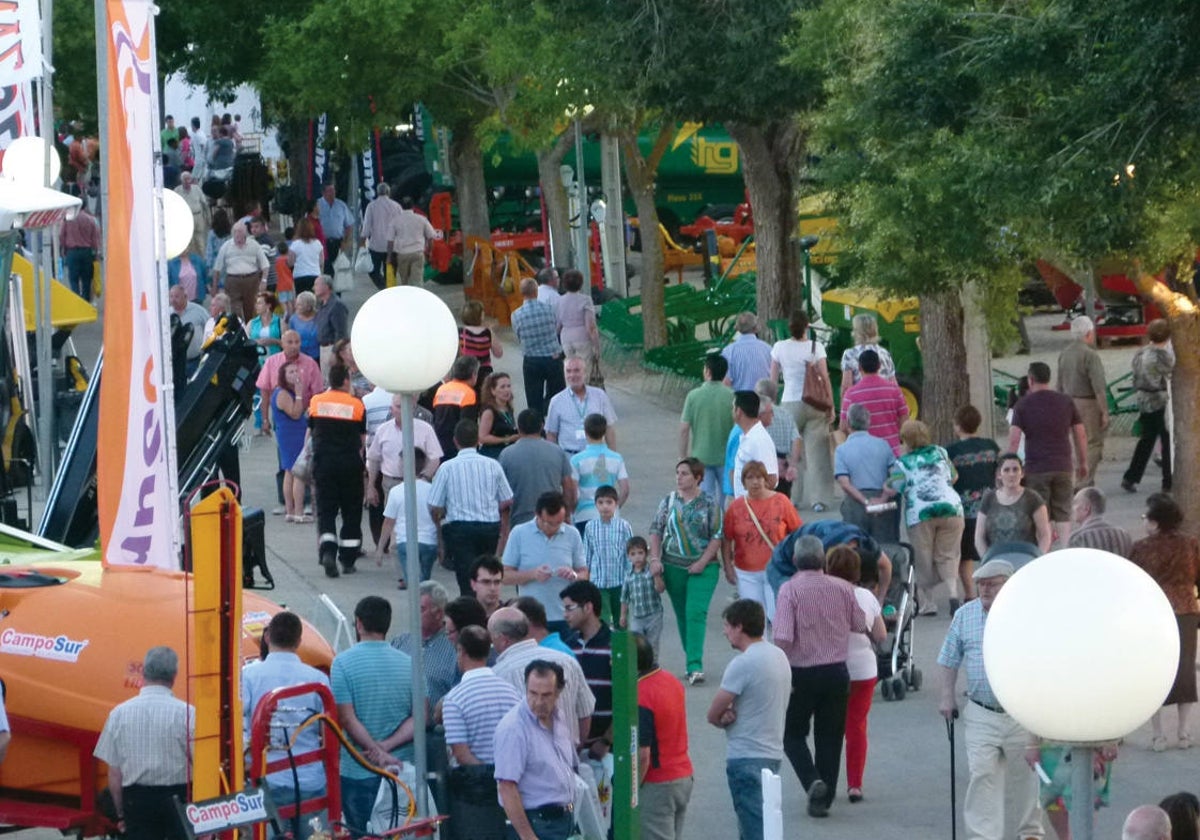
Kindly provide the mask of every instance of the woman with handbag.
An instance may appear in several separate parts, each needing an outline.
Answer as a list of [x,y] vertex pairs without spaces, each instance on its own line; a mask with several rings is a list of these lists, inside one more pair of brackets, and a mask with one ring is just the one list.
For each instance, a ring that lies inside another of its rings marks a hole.
[[306,446],[307,419],[305,410],[306,396],[304,389],[304,379],[297,364],[284,364],[279,369],[278,379],[271,398],[271,416],[277,444],[280,466],[284,470],[283,489],[286,516],[285,521],[289,523],[311,522],[313,517],[303,514],[303,507],[306,479],[292,471]]
[[827,509],[833,498],[833,468],[829,442],[829,434],[833,403],[824,345],[808,336],[809,320],[805,311],[795,311],[789,321],[790,338],[775,343],[771,352],[772,361],[770,375],[772,382],[778,382],[781,373],[785,384],[780,406],[791,413],[804,442],[804,469],[797,481],[793,493],[799,507],[821,512]]
[[726,512],[724,524],[724,567],[727,580],[737,587],[739,597],[756,601],[763,606],[769,623],[773,623],[775,611],[775,595],[767,579],[766,568],[776,545],[803,524],[788,498],[769,487],[767,466],[759,461],[749,461],[743,469],[741,479],[747,492],[733,501]]
[[704,682],[703,656],[709,606],[719,578],[718,565],[721,545],[722,511],[716,501],[701,489],[706,467],[697,458],[686,458],[675,464],[676,490],[663,499],[650,526],[649,554],[652,574],[661,571],[676,618],[679,634],[686,658],[686,679],[691,686]]

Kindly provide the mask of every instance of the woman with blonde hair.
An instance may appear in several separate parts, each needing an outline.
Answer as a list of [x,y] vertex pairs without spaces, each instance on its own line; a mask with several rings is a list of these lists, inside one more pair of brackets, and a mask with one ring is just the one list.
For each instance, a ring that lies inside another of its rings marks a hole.
[[317,304],[315,294],[311,291],[300,291],[296,298],[295,310],[288,322],[289,328],[297,332],[301,339],[301,351],[307,355],[315,361],[320,362],[320,350],[318,338],[316,318]]
[[844,351],[840,364],[841,376],[840,390],[843,397],[848,389],[861,379],[862,374],[859,368],[858,359],[863,351],[872,350],[878,354],[880,362],[879,375],[892,382],[896,379],[894,362],[889,352],[879,344],[879,335],[878,326],[875,316],[868,313],[860,313],[852,318],[852,334],[854,345]]
[[767,579],[766,568],[776,545],[803,524],[789,498],[769,487],[767,466],[759,461],[749,461],[742,470],[741,481],[747,492],[733,501],[726,512],[724,520],[724,564],[727,581],[737,587],[739,597],[755,600],[764,607],[768,621],[773,623],[775,612],[775,595]]
[[907,530],[914,549],[918,584],[918,607],[921,615],[937,615],[933,591],[939,583],[945,584],[952,612],[959,606],[958,578],[964,517],[960,496],[954,488],[957,472],[945,449],[933,444],[929,428],[920,420],[908,420],[900,428],[900,438],[905,452],[896,460],[888,485],[903,495]]

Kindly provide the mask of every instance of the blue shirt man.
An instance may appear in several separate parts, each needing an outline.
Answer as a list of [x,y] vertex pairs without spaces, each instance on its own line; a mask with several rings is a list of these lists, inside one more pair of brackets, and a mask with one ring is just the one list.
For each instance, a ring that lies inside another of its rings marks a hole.
[[558,697],[565,685],[565,674],[557,663],[535,659],[527,666],[525,675],[526,699],[508,712],[497,726],[495,737],[495,775],[500,803],[517,837],[536,837],[540,840],[567,840],[573,829],[574,772],[578,761],[571,738],[570,727],[557,706]]
[[333,263],[342,247],[343,239],[348,243],[352,240],[354,217],[346,203],[336,197],[335,186],[331,183],[323,185],[322,198],[317,201],[320,224],[326,237],[326,256],[324,270],[326,274],[333,276]]
[[520,586],[522,594],[535,598],[546,610],[548,631],[563,632],[566,628],[560,593],[573,580],[589,578],[582,539],[576,528],[564,526],[567,510],[561,493],[549,492],[538,498],[535,520],[513,528],[503,553],[504,579],[505,584]]
[[728,361],[729,369],[724,381],[735,391],[751,391],[760,379],[769,378],[771,363],[771,345],[757,337],[758,318],[751,312],[742,312],[736,320],[737,337],[722,350],[722,356]]
[[[412,662],[408,655],[390,646],[386,640],[391,618],[391,605],[381,596],[367,596],[358,602],[354,613],[359,643],[335,657],[331,669],[331,683],[341,725],[360,753],[373,763],[382,766],[400,760],[411,761],[413,731]],[[340,762],[340,778],[344,820],[351,829],[365,833],[381,779],[361,766],[343,746]]]
[[[264,661],[251,663],[243,669],[241,691],[246,738],[249,743],[253,715],[260,701],[274,689],[315,683],[330,688],[329,680],[324,673],[302,662],[297,653],[302,633],[302,622],[294,613],[283,611],[274,616],[263,632],[269,652]],[[319,695],[310,694],[288,699],[279,705],[270,721],[269,743],[287,743],[296,738],[291,754],[296,758],[320,750],[322,725],[317,723],[300,730],[300,726],[312,715],[324,711]],[[276,807],[295,803],[298,786],[299,802],[321,796],[326,793],[326,778],[323,764],[319,762],[297,765],[294,776],[290,769],[267,774],[266,781]],[[311,835],[310,819],[314,815],[310,813],[298,818],[301,839]],[[267,752],[268,763],[287,757],[287,751],[274,749]]]

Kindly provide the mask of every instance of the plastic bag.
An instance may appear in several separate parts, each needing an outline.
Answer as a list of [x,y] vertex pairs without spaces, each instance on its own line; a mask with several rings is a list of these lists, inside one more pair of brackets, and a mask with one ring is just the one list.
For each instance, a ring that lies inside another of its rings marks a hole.
[[[366,827],[368,834],[382,836],[385,832],[397,828],[405,823],[410,798],[404,787],[392,783],[389,779],[381,778],[376,800]],[[390,766],[385,769],[392,773],[411,789],[415,786],[415,765],[408,763],[397,766]],[[426,802],[433,810],[433,798],[431,792],[426,785]]]
[[354,288],[354,273],[350,258],[345,251],[340,251],[333,264],[334,274],[332,281],[333,290],[338,293],[350,291]]
[[355,274],[370,275],[373,269],[373,261],[369,250],[365,248],[360,248],[357,253],[354,263],[354,270]]

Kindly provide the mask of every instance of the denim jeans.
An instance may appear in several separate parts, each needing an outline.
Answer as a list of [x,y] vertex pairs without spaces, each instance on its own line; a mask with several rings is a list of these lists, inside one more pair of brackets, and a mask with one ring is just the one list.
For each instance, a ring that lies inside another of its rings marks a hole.
[[777,774],[782,761],[778,759],[756,758],[732,758],[727,760],[727,778],[738,823],[740,840],[763,840],[763,811],[761,769],[768,769]]
[[376,800],[380,783],[380,777],[374,776],[367,779],[355,779],[342,775],[340,780],[343,816],[342,821],[355,832],[364,834]]
[[[526,813],[534,833],[538,840],[567,840],[573,832],[575,826],[573,815],[567,812],[559,816],[550,817],[539,815],[536,811],[532,813],[528,811]],[[518,840],[518,835],[511,825],[506,825],[506,836],[512,840]]]
[[[418,556],[420,581],[423,582],[431,578],[434,565],[437,559],[437,544],[418,543]],[[397,557],[397,567],[400,578],[411,584],[407,557],[407,542],[397,537],[398,541],[395,548]]]

